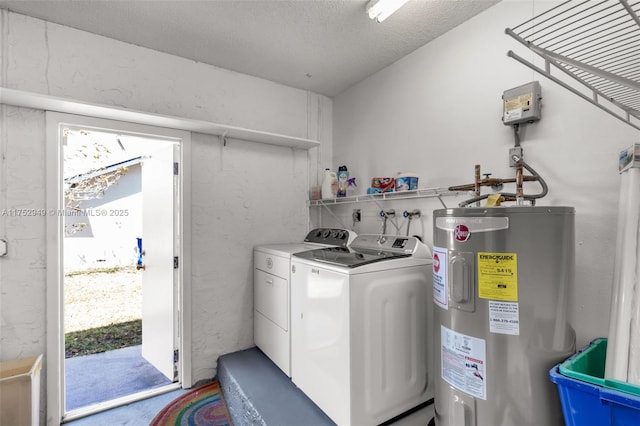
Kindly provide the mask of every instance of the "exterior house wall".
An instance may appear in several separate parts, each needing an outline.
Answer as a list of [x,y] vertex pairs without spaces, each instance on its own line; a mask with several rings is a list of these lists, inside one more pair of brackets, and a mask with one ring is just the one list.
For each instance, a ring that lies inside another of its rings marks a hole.
[[[127,172],[113,185],[108,188],[103,197],[81,202],[78,216],[65,216],[65,229],[69,229],[76,223],[86,223],[78,231],[66,236],[64,244],[64,264],[65,272],[93,268],[135,265],[137,260],[137,238],[142,236],[141,197],[141,166],[140,163],[127,167]],[[100,214],[99,210],[105,210],[114,214]]]

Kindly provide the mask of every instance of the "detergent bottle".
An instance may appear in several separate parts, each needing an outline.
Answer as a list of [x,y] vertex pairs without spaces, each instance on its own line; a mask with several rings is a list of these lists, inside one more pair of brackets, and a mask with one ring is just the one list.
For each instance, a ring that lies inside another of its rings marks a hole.
[[338,191],[336,195],[338,197],[346,197],[347,195],[348,182],[349,178],[349,173],[346,166],[340,166],[337,173],[338,185]]
[[323,181],[321,189],[321,195],[323,199],[328,199],[335,198],[337,192],[338,186],[338,182],[336,173],[327,168],[325,169]]

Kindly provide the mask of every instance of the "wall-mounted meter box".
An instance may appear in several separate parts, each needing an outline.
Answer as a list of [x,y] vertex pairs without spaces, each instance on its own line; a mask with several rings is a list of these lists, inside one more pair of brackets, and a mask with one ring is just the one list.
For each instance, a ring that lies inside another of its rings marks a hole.
[[502,96],[503,102],[503,115],[502,120],[505,125],[511,125],[523,123],[531,123],[541,119],[541,87],[538,81],[534,81],[505,91]]

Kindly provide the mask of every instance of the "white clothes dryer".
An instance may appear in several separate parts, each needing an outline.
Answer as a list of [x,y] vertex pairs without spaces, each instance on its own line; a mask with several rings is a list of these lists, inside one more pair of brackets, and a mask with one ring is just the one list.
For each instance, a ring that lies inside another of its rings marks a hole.
[[347,230],[327,228],[318,228],[309,232],[303,242],[263,245],[254,247],[254,343],[290,378],[290,266],[291,256],[295,253],[326,247],[346,247],[355,237],[355,233]]
[[378,425],[426,402],[433,394],[430,372],[432,332],[432,257],[429,248],[414,237],[360,235],[347,247],[322,248],[294,254],[291,264],[292,381],[338,425]]

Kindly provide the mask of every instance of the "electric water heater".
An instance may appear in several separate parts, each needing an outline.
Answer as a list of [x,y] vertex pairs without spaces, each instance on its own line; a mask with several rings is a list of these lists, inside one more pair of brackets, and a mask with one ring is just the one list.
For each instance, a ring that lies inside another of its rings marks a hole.
[[574,232],[574,209],[570,207],[522,206],[518,207],[462,208],[434,210],[433,278],[435,374],[435,424],[441,426],[564,425],[563,416],[557,388],[549,379],[549,370],[575,352],[575,333],[566,320],[567,293],[574,280],[575,261]]

